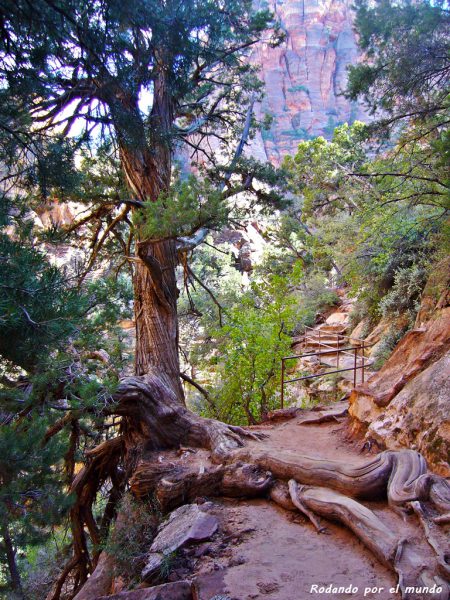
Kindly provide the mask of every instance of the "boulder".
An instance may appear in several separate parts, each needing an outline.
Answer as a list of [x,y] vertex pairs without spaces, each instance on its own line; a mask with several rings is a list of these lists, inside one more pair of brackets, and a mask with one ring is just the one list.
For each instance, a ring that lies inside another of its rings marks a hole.
[[201,510],[198,505],[194,504],[184,505],[173,511],[167,520],[161,525],[150,549],[151,552],[161,552],[165,554],[173,552],[184,545],[193,542],[198,542],[207,540],[218,530],[218,522],[217,518]]
[[144,581],[150,582],[156,579],[160,576],[161,568],[166,556],[186,545],[190,543],[202,542],[210,538],[218,530],[218,521],[216,517],[207,513],[195,504],[184,505],[173,511],[167,520],[160,525],[158,533],[153,542],[141,575]]
[[150,553],[146,558],[146,562],[145,566],[142,571],[141,576],[143,581],[150,582],[154,580],[159,578],[161,573],[161,569],[164,561],[164,555],[161,551],[161,553]]
[[367,320],[366,318],[361,320],[351,332],[349,337],[356,340],[361,339],[362,339],[366,336],[364,335],[367,330],[369,323],[368,318]]
[[336,312],[331,313],[331,314],[326,320],[326,324],[329,325],[345,325],[348,323],[349,317],[349,313],[336,311]]

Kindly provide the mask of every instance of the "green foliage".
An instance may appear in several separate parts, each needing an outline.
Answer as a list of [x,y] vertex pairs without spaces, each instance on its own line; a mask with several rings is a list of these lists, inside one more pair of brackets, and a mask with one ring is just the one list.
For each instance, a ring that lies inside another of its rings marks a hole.
[[[130,315],[130,283],[124,278],[107,278],[77,286],[77,278],[68,268],[60,269],[46,257],[39,242],[31,212],[22,209],[27,196],[13,199],[4,197],[0,213],[0,275],[2,292],[0,302],[0,411],[2,417],[2,433],[0,441],[0,563],[3,574],[6,566],[5,539],[9,536],[22,573],[29,573],[27,554],[32,554],[35,547],[48,542],[53,530],[65,521],[72,499],[67,496],[67,459],[73,451],[73,460],[83,461],[77,447],[69,451],[68,431],[83,431],[99,441],[104,419],[101,411],[112,403],[112,394],[118,381],[118,370],[124,366],[121,338],[117,325],[118,318]],[[65,414],[72,418],[55,429],[54,435],[46,435]],[[100,350],[108,359],[106,364],[94,355]],[[92,440],[82,444],[92,445]]]
[[286,280],[278,276],[272,276],[269,280],[252,284],[250,290],[242,295],[238,304],[227,311],[227,323],[214,333],[217,349],[213,354],[209,362],[214,368],[215,387],[213,393],[213,402],[219,417],[228,422],[235,423],[253,423],[260,419],[266,412],[278,406],[281,357],[289,353],[291,340],[290,333],[295,323],[296,303],[289,290]]
[[119,507],[120,519],[111,531],[104,547],[107,553],[114,557],[116,576],[122,576],[129,586],[138,581],[145,562],[145,558],[156,532],[158,526],[163,518],[156,504],[151,502],[145,503],[134,499],[128,492],[122,497]]
[[[372,318],[379,314],[379,303],[394,283],[397,270],[416,269],[424,274],[417,281],[419,286],[404,301],[412,308],[425,281],[425,272],[436,253],[444,224],[445,210],[445,194],[440,183],[429,181],[430,167],[427,156],[414,144],[405,149],[404,140],[394,150],[374,156],[366,140],[368,127],[356,122],[351,127],[346,125],[337,128],[330,143],[322,138],[300,143],[296,156],[285,158],[285,167],[291,182],[291,189],[303,194],[302,217],[313,232],[309,246],[311,260],[329,269],[333,263],[339,265],[342,277],[351,287],[352,293],[367,305],[368,313]],[[401,162],[411,158],[411,152],[417,152],[414,176],[401,178],[391,174],[379,174],[400,172],[407,166]]]
[[381,340],[374,352],[372,358],[374,362],[373,367],[376,370],[380,369],[388,359],[398,342],[405,333],[405,329],[403,328],[399,329],[394,327],[391,327]]
[[362,123],[356,122],[351,126],[343,125],[335,129],[332,140],[328,142],[322,137],[318,137],[310,141],[301,142],[294,157],[287,156],[284,161],[283,166],[287,173],[292,191],[297,194],[301,193],[304,198],[302,209],[303,214],[307,216],[316,209],[326,209],[330,211],[337,208],[351,209],[351,199],[340,193],[340,187],[345,184],[348,173],[357,170],[366,157],[365,153],[364,142],[367,136],[367,127]]
[[177,552],[173,551],[164,555],[160,568],[160,578],[164,581],[166,581],[176,562],[177,558]]
[[296,315],[296,320],[295,333],[299,333],[304,331],[305,326],[312,326],[316,322],[317,318],[325,309],[337,304],[339,299],[335,290],[330,287],[329,281],[324,272],[316,271],[309,271],[303,282],[297,294],[299,308]]
[[448,35],[450,20],[448,11],[443,2],[431,3],[425,0],[412,3],[405,0],[398,2],[386,0],[372,4],[366,0],[357,0],[356,5],[357,12],[355,25],[359,35],[359,44],[369,60],[358,65],[351,66],[349,72],[348,96],[355,100],[362,95],[373,111],[381,109],[389,113],[388,121],[394,118],[403,118],[408,114],[422,119],[435,112],[440,112],[448,84],[449,48]]
[[385,296],[380,300],[380,311],[383,316],[391,315],[396,316],[410,313],[410,317],[411,325],[420,305],[420,296],[424,288],[427,277],[427,270],[423,267],[414,262],[409,268],[407,267],[397,269],[394,275],[394,282],[392,286]]
[[206,180],[201,181],[192,175],[186,180],[175,183],[168,192],[162,192],[155,202],[147,202],[144,209],[135,214],[135,223],[144,239],[148,238],[155,239],[193,235],[200,228],[218,229],[227,221],[228,211],[222,192],[214,187],[212,183]]
[[[49,416],[41,413],[40,419],[27,419],[19,424],[12,422],[3,424],[0,439],[0,535],[3,539],[9,534],[14,548],[23,550],[43,543],[49,539],[52,526],[60,523],[71,502],[61,485],[62,473],[62,457],[67,448],[62,440],[55,438],[45,445],[42,444],[45,431],[51,422]],[[3,542],[0,546],[0,569],[8,579],[5,567],[7,563],[6,549]]]
[[13,239],[6,232],[8,227],[14,224],[10,216],[11,206],[5,201],[1,207],[0,250],[0,276],[2,293],[0,299],[1,328],[0,339],[0,355],[6,360],[28,371],[33,371],[41,358],[58,349],[76,329],[77,323],[82,317],[88,306],[86,299],[80,296],[77,291],[70,287],[66,275],[49,262],[40,251],[31,245],[25,246],[22,240],[31,233],[30,226],[19,222],[15,230],[24,238]]

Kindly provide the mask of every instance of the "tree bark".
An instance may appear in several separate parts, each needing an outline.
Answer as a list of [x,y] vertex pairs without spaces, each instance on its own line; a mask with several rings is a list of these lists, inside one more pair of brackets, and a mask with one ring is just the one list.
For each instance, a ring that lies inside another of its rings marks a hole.
[[134,298],[136,329],[135,375],[155,375],[164,381],[165,385],[171,388],[179,402],[184,402],[183,390],[181,385],[178,346],[177,288],[175,271],[177,264],[176,240],[168,239],[160,241],[145,241],[137,243],[137,253],[140,259],[136,266],[134,281]]
[[[137,258],[134,279],[134,303],[136,334],[135,373],[139,376],[155,376],[173,391],[178,401],[184,404],[184,396],[179,374],[177,301],[178,293],[176,282],[177,251],[175,239],[145,239],[145,228],[140,232],[138,226],[136,250]],[[145,125],[139,110],[137,98],[117,96],[112,102],[112,112],[118,139],[121,164],[129,190],[140,202],[153,202],[170,187],[172,164],[171,131],[173,124],[173,110],[166,72],[162,66],[155,80],[153,105],[150,117],[152,137],[150,144],[145,134]]]
[[20,575],[16,561],[16,554],[13,543],[10,536],[8,527],[6,524],[2,526],[1,533],[3,537],[5,550],[10,576],[11,586],[18,598],[23,599],[24,597]]

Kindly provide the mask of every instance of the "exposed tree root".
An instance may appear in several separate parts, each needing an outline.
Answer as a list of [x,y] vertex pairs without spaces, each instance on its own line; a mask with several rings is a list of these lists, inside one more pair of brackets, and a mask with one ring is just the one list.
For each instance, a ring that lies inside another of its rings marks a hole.
[[425,536],[428,542],[435,552],[438,560],[439,570],[441,575],[448,580],[450,580],[450,538],[445,533],[443,529],[440,525],[439,518],[434,516],[436,513],[430,505],[430,503],[421,503],[418,501],[412,501],[411,505],[419,520],[424,530]]
[[[441,496],[441,504],[443,505],[450,500],[450,486],[441,480],[438,485],[435,476],[427,473],[426,462],[420,454],[412,450],[403,450],[399,451],[384,451],[359,467],[340,462],[296,455],[288,459],[261,453],[253,457],[246,452],[240,453],[242,459],[253,462],[263,469],[269,471],[277,478],[285,480],[292,479],[307,484],[329,487],[352,497],[372,499],[387,496],[390,506],[402,506],[411,500],[427,500],[434,488]],[[438,491],[436,485],[440,486]]]
[[126,444],[128,448],[150,450],[172,449],[181,446],[190,446],[206,448],[211,451],[216,461],[222,461],[231,451],[244,445],[243,438],[260,439],[264,434],[255,433],[211,419],[202,418],[181,405],[174,393],[161,377],[154,375],[140,377],[131,377],[123,379],[115,396],[117,404],[116,414],[122,415]]
[[[78,498],[72,510],[74,554],[48,600],[57,600],[65,577],[71,572],[75,579],[77,590],[83,589],[77,600],[88,599],[90,586],[95,584],[96,595],[107,580],[104,576],[104,565],[110,560],[104,555],[95,569],[98,556],[88,556],[85,528],[95,545],[100,539],[100,531],[92,515],[91,507],[99,486],[109,478],[113,481],[120,461],[124,459],[131,475],[129,483],[132,492],[138,499],[150,496],[157,499],[164,513],[199,497],[223,496],[242,497],[267,496],[288,510],[299,510],[309,518],[319,532],[325,531],[318,517],[338,521],[350,529],[373,553],[379,560],[397,572],[404,599],[419,599],[421,592],[407,591],[408,587],[416,590],[434,583],[442,585],[443,593],[426,597],[443,600],[448,597],[448,588],[441,576],[448,576],[449,552],[444,548],[441,528],[450,509],[450,486],[444,479],[428,473],[425,461],[419,453],[409,450],[383,452],[358,466],[290,453],[275,456],[265,453],[263,445],[253,444],[243,449],[245,438],[260,440],[264,435],[195,415],[180,403],[175,394],[159,376],[147,376],[124,378],[115,396],[114,413],[122,416],[122,437],[104,443],[91,451],[88,464],[73,480],[72,490]],[[439,565],[434,565],[420,556],[413,543],[392,531],[370,510],[354,499],[385,499],[394,510],[414,510],[419,517],[430,545],[436,554]],[[82,588],[88,574],[93,572],[88,584]],[[195,452],[186,447],[201,448]],[[104,518],[111,519],[111,510]]]
[[[73,555],[65,566],[57,581],[47,596],[47,600],[58,600],[66,580],[71,575],[74,580],[73,593],[76,594],[84,585],[89,575],[96,567],[99,555],[98,547],[101,540],[100,531],[92,513],[92,506],[96,498],[97,493],[102,484],[109,478],[114,482],[117,478],[115,472],[123,451],[123,441],[121,437],[117,437],[103,443],[87,453],[89,463],[75,476],[70,489],[70,493],[75,495],[76,500],[70,511],[72,534]],[[85,529],[87,529],[94,548],[92,557],[89,552]]]
[[206,469],[195,467],[159,463],[156,459],[142,461],[136,469],[130,481],[131,490],[136,497],[141,498],[152,495],[156,498],[160,507],[163,512],[171,510],[184,503],[190,502],[200,497],[222,496],[231,497],[256,497],[264,495],[270,488],[273,483],[272,477],[253,465],[239,462],[226,465],[219,465]]
[[[211,466],[206,470],[200,471],[171,463],[164,466],[151,461],[143,461],[138,467],[131,481],[132,489],[137,496],[143,496],[153,491],[165,509],[170,509],[183,502],[189,502],[199,495],[214,496],[259,496],[270,488],[270,498],[288,510],[299,510],[309,518],[320,533],[325,529],[319,521],[318,516],[337,521],[348,527],[379,560],[397,573],[403,597],[412,600],[422,598],[422,589],[435,584],[442,587],[443,592],[426,597],[447,599],[448,589],[442,576],[446,576],[448,555],[435,541],[429,540],[436,553],[440,567],[438,572],[418,555],[413,542],[408,541],[392,531],[369,509],[349,496],[372,499],[385,497],[394,509],[411,507],[417,510],[419,499],[426,502],[426,506],[434,506],[433,516],[447,505],[450,489],[446,481],[427,473],[425,461],[417,452],[406,450],[398,452],[386,451],[357,468],[343,463],[295,455],[289,460],[262,454],[253,457],[250,451],[236,453],[234,458],[245,456],[248,463],[230,462],[225,466]],[[440,529],[439,524],[427,522],[428,528]],[[223,487],[227,477],[232,488]],[[252,461],[260,469],[251,468]],[[273,482],[272,475],[280,481]],[[437,506],[433,504],[433,499],[437,499]]]
[[291,479],[288,484],[289,493],[294,506],[309,519],[316,529],[318,533],[322,533],[326,531],[325,527],[321,526],[319,521],[314,513],[308,509],[304,502],[302,501],[298,484],[295,480]]

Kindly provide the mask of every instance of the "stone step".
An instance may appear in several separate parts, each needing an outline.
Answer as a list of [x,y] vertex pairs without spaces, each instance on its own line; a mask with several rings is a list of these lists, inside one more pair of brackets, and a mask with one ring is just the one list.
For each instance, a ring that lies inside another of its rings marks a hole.
[[340,324],[323,324],[318,326],[315,330],[316,331],[320,330],[323,331],[338,333],[343,333],[346,331],[346,327],[344,325]]
[[320,335],[314,333],[314,334],[306,336],[306,341],[322,341],[325,343],[328,341],[334,341],[337,343],[339,338],[339,343],[344,346],[345,340],[346,342],[345,338],[339,337],[335,335],[326,334],[322,334],[319,336]]
[[305,342],[305,347],[311,347],[318,348],[323,347],[325,350],[327,346],[329,346],[335,348],[342,347],[340,348],[346,347],[343,343],[339,342],[339,345],[337,340],[333,340],[327,341],[321,339],[320,342],[318,339],[314,340],[309,339],[309,340]]

